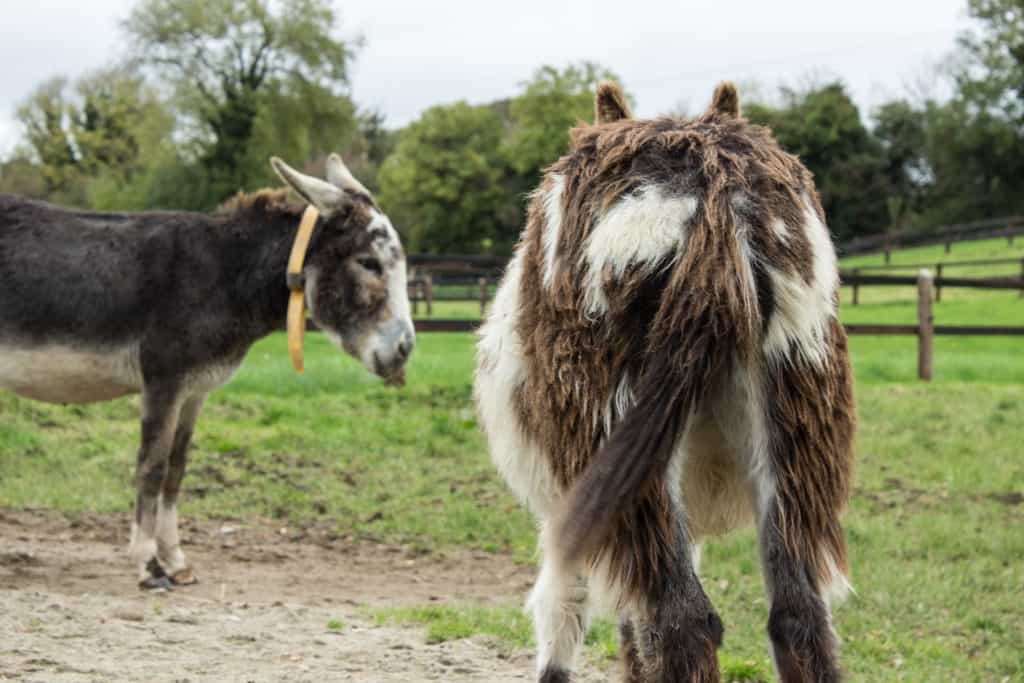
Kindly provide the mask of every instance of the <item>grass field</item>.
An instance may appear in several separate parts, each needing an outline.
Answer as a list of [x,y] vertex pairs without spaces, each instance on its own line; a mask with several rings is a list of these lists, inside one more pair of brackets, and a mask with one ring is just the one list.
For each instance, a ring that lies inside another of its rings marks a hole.
[[[915,339],[860,337],[852,339],[860,416],[857,486],[846,520],[857,594],[837,612],[837,626],[844,639],[844,661],[854,681],[1024,681],[1024,433],[1024,339],[938,339],[935,383],[916,382]],[[199,424],[183,509],[185,517],[319,519],[335,522],[340,534],[408,545],[440,554],[461,547],[507,554],[519,562],[532,562],[535,534],[532,521],[506,492],[489,462],[471,405],[472,336],[464,334],[423,334],[411,364],[406,388],[388,389],[316,334],[307,339],[305,376],[294,375],[280,334],[257,343],[234,381],[211,397]],[[0,505],[126,513],[130,508],[132,471],[137,435],[138,399],[81,407],[49,406],[0,394]],[[705,584],[728,629],[721,659],[730,680],[772,680],[763,627],[767,613],[752,534],[746,531],[708,545],[703,566]],[[499,608],[464,605],[407,606],[373,613],[381,622],[424,623],[435,640],[488,632],[510,647],[529,644],[530,627],[516,603]],[[969,297],[949,296],[935,310],[940,323],[1024,325],[1024,301],[1014,294],[973,293]],[[914,291],[862,295],[863,306],[843,308],[844,321],[912,322]],[[589,656],[603,660],[614,653],[614,628],[601,621],[590,636]],[[950,258],[968,258],[966,245],[955,245]],[[894,259],[928,260],[910,251]]]

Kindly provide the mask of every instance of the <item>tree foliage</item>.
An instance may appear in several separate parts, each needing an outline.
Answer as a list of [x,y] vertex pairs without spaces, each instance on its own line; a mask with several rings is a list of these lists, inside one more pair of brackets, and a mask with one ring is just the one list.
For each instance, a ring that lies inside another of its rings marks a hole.
[[814,175],[832,232],[841,238],[881,231],[890,225],[889,197],[892,189],[885,174],[886,164],[882,146],[871,134],[862,120],[858,109],[841,83],[835,82],[812,88],[804,92],[783,89],[783,105],[779,107],[751,104],[746,107],[747,116],[753,121],[770,127],[783,147],[799,156]]
[[331,2],[319,0],[140,0],[123,24],[137,59],[172,90],[175,107],[184,118],[185,159],[198,161],[202,174],[196,201],[209,206],[236,190],[270,180],[266,159],[270,154],[309,159],[346,145],[353,129],[355,109],[348,94],[348,70],[354,45],[333,34],[337,18]]
[[157,156],[157,147],[165,144],[173,123],[170,116],[153,89],[147,86],[139,75],[127,69],[115,67],[98,71],[83,77],[71,88],[65,78],[56,78],[45,82],[18,107],[17,115],[26,132],[26,148],[21,155],[24,159],[35,159],[45,192],[52,198],[74,203],[87,203],[92,182],[102,177],[119,184],[128,183]]
[[[0,161],[0,190],[104,209],[210,208],[235,191],[277,183],[266,162],[275,153],[315,172],[329,152],[340,151],[408,237],[410,251],[509,253],[523,226],[525,201],[546,167],[568,151],[570,127],[592,118],[594,88],[601,79],[617,79],[607,68],[588,62],[538,68],[509,98],[476,107],[463,102],[433,107],[401,131],[389,129],[381,112],[359,110],[350,94],[348,75],[360,39],[340,36],[332,0],[138,0],[124,23],[131,59],[74,82],[60,76],[44,82],[16,109],[24,137],[11,158]],[[745,87],[744,110],[750,119],[770,126],[784,147],[800,156],[814,174],[834,233],[840,239],[890,229],[931,229],[949,223],[1024,212],[1024,0],[965,0],[972,23],[942,68],[953,88],[947,99],[896,98],[868,112],[859,110],[841,81],[782,91],[771,103],[758,102]]]
[[400,229],[405,229],[410,250],[441,253],[476,252],[488,249],[497,231],[497,214],[503,195],[501,188],[502,162],[500,155],[502,124],[500,116],[493,108],[460,103],[432,107],[403,131],[394,152],[385,161],[379,173],[380,200]]
[[568,130],[582,121],[591,122],[593,117],[594,98],[597,84],[603,80],[618,80],[613,72],[595,63],[584,62],[559,69],[552,66],[544,66],[538,69],[530,80],[523,84],[523,91],[510,102],[511,125],[503,151],[513,171],[536,180],[542,169],[566,153],[569,145]]

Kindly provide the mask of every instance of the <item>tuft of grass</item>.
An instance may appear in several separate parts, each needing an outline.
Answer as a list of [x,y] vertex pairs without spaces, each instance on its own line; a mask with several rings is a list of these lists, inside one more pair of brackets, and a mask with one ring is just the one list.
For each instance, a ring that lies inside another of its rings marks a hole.
[[490,636],[505,650],[524,648],[533,646],[532,627],[529,619],[522,609],[506,607],[452,606],[433,605],[418,607],[403,607],[376,609],[370,612],[378,625],[392,624],[426,626],[428,642],[435,643],[466,638],[476,635]]
[[[519,608],[510,607],[446,606],[433,606],[375,609],[370,612],[377,625],[391,624],[426,627],[428,642],[436,643],[482,635],[493,638],[497,646],[504,651],[534,647],[531,619]],[[618,658],[617,626],[607,619],[596,619],[588,631],[585,641],[588,656],[599,665],[607,665]],[[722,678],[729,683],[763,683],[771,679],[765,662],[741,658],[725,650],[719,656]]]
[[345,627],[344,623],[341,619],[333,618],[327,622],[326,627],[328,631],[334,632],[338,632],[342,631]]

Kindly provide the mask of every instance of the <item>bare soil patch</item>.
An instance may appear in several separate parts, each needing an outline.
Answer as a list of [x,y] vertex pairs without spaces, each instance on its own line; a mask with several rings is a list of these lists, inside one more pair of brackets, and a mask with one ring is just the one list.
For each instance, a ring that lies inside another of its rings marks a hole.
[[[290,527],[265,522],[186,522],[183,526],[184,547],[202,583],[159,595],[139,592],[126,552],[128,518],[91,515],[66,516],[49,511],[0,509],[0,681],[63,682],[124,681],[427,681],[520,681],[533,679],[532,652],[506,653],[483,637],[428,645],[422,630],[374,626],[364,607],[439,604],[521,604],[535,572],[499,555],[464,552],[427,554],[400,547],[338,538],[317,525]],[[603,680],[601,673],[588,670],[581,680]],[[327,627],[331,621],[342,623],[338,630]]]

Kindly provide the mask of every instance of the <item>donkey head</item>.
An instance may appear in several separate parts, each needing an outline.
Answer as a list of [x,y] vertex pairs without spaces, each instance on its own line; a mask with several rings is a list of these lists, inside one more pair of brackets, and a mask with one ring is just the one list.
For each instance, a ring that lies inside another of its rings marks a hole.
[[397,233],[365,187],[354,178],[338,155],[332,153],[327,162],[327,181],[300,173],[275,157],[270,161],[278,176],[320,212],[321,218],[309,246],[304,267],[306,301],[313,319],[332,341],[362,362],[365,367],[391,383],[400,384],[404,381],[404,364],[412,350],[415,339],[407,293],[406,259]]

